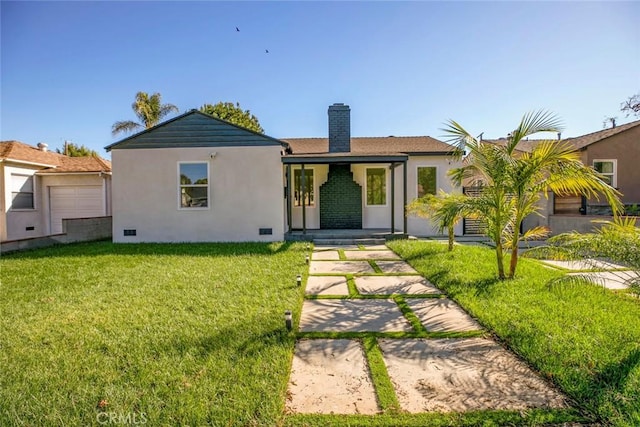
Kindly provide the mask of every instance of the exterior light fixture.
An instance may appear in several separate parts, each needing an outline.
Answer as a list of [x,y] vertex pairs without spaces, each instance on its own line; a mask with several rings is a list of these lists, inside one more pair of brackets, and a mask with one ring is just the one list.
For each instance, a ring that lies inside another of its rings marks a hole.
[[306,264],[309,264],[310,260],[310,259],[309,255],[306,255],[305,260]]
[[301,275],[297,275],[296,282],[297,282],[297,286],[301,286],[302,282],[302,278]]
[[292,313],[290,310],[286,310],[285,313],[285,325],[288,331],[291,331],[292,329]]

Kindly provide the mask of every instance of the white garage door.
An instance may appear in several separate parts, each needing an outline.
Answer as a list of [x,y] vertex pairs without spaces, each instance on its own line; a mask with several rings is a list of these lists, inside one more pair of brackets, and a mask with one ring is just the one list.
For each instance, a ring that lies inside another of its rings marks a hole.
[[101,186],[63,186],[59,187],[50,187],[51,234],[57,234],[62,233],[62,219],[75,218],[84,218],[104,216],[104,210],[103,191]]

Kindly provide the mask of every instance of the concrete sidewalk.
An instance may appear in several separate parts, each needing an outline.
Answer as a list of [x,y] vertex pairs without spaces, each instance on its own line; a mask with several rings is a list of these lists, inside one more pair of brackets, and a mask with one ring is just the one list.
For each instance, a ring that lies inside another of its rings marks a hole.
[[[442,334],[466,332],[478,334],[483,329],[473,318],[386,247],[379,245],[361,248],[354,246],[343,247],[335,246],[316,246],[311,256],[310,273],[306,286],[307,299],[303,305],[299,327],[301,332],[328,333],[381,332],[418,333],[395,299],[403,300],[427,332],[440,333],[439,338],[378,338],[377,342],[382,352],[387,371],[402,409],[411,412],[487,410],[491,409],[522,410],[533,408],[561,408],[566,406],[565,398],[515,356],[493,341],[485,337],[463,338],[442,338]],[[296,345],[288,391],[287,411],[293,413],[346,414],[373,414],[380,411],[368,366],[366,351],[359,339],[301,339]]]

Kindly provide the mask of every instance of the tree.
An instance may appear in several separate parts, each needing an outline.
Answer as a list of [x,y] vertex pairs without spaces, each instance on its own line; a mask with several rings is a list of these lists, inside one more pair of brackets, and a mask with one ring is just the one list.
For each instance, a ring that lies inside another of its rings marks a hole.
[[441,190],[438,195],[428,194],[420,198],[415,199],[406,207],[407,215],[414,215],[420,217],[434,220],[437,224],[438,231],[441,232],[447,229],[448,239],[448,250],[452,251],[454,247],[454,225],[461,220],[464,214],[465,209],[460,208],[466,204],[468,197],[462,194],[457,194],[453,193],[449,194]]
[[208,104],[204,104],[200,109],[201,112],[231,123],[262,134],[264,131],[259,122],[256,116],[250,113],[250,110],[243,110],[238,102],[235,105],[231,102],[219,102],[214,105]]
[[627,114],[625,117],[629,117],[629,115],[633,115],[640,118],[640,92],[631,96],[625,101],[621,105],[621,111]]
[[[495,243],[499,279],[515,277],[518,259],[518,243],[524,240],[546,237],[549,231],[543,227],[534,227],[521,235],[520,228],[525,217],[532,214],[539,214],[538,200],[550,190],[559,195],[575,194],[598,199],[603,195],[611,206],[615,216],[621,211],[620,193],[607,184],[598,172],[582,163],[579,155],[569,143],[555,140],[543,141],[535,146],[531,152],[521,152],[516,149],[519,143],[529,136],[542,132],[561,132],[559,119],[544,110],[525,114],[517,128],[511,133],[505,144],[497,144],[476,139],[454,120],[449,121],[445,130],[455,143],[469,151],[465,166],[449,171],[454,183],[461,185],[464,178],[480,175],[486,184],[479,197],[469,199],[461,208],[473,212],[486,221],[488,237]],[[508,276],[504,272],[504,249],[512,251]],[[461,158],[462,154],[458,152],[455,157]]]
[[122,132],[131,132],[143,128],[148,129],[156,125],[166,116],[172,112],[179,112],[178,108],[172,104],[161,104],[161,93],[155,93],[150,96],[145,92],[137,92],[135,100],[131,107],[141,123],[130,121],[119,121],[113,124],[112,129],[112,135],[116,135]]
[[65,144],[61,151],[58,147],[56,150],[57,153],[66,155],[70,157],[99,157],[98,153],[94,150],[92,150],[87,147],[83,145],[79,145],[72,143],[74,142],[69,142],[65,141]]

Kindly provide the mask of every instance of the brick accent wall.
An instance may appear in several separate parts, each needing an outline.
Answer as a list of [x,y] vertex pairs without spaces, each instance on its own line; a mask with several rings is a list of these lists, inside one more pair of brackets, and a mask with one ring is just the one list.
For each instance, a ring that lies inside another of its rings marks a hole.
[[342,104],[334,104],[329,106],[328,113],[329,133],[328,131],[329,145],[329,153],[342,152],[346,153],[350,152],[350,110],[349,106]]
[[362,187],[353,180],[353,175],[350,169],[350,165],[329,165],[328,179],[320,188],[320,229],[362,229]]

